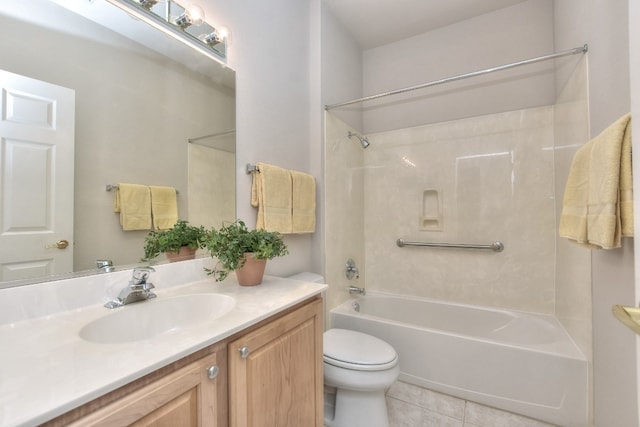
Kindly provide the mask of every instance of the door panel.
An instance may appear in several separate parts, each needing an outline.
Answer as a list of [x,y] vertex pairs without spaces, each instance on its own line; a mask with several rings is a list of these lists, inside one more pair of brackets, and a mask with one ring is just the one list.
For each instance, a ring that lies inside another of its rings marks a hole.
[[[15,280],[73,271],[73,212],[74,124],[75,94],[73,90],[0,70],[0,280]],[[65,247],[55,244],[63,239],[70,244]]]

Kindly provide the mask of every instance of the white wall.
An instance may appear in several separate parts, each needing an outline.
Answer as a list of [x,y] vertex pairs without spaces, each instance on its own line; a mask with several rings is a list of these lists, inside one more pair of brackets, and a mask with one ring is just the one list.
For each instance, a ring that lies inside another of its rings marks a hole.
[[[638,406],[636,384],[636,356],[634,335],[612,317],[610,308],[614,304],[636,305],[635,297],[633,264],[634,260],[633,241],[625,238],[622,249],[609,251],[592,251],[593,334],[594,368],[594,422],[596,427],[621,426],[638,426]],[[598,134],[614,121],[630,110],[628,16],[628,1],[582,0],[555,1],[554,13],[555,48],[559,50],[587,43],[590,48],[588,56],[590,124],[592,137]]]
[[[631,102],[631,108],[632,116],[636,118],[640,116],[640,27],[636,24],[640,22],[640,4],[637,2],[629,2],[629,35]],[[640,256],[635,256],[635,302],[640,301]],[[636,197],[634,201],[635,221],[635,229],[638,230],[640,226],[640,197]],[[640,188],[640,162],[634,162],[634,188]],[[636,372],[637,376],[636,383],[637,388],[636,391],[640,396],[640,358],[636,357]],[[633,132],[636,135],[640,135],[640,122],[636,120],[632,122]],[[636,335],[636,355],[640,355],[640,336]],[[634,153],[640,152],[640,146],[636,140],[632,141]],[[635,253],[640,255],[640,249],[634,247]],[[638,412],[636,419],[640,420],[640,406]],[[633,240],[636,245],[640,243],[637,238]]]
[[[548,54],[553,52],[552,0],[530,0],[394,43],[364,51],[364,95],[370,95],[420,84],[435,80]],[[536,64],[417,91],[369,102],[364,107],[364,132],[369,133],[415,126],[506,111],[554,104],[554,65],[552,60]]]
[[[319,132],[320,110],[313,115],[309,105],[320,103],[316,96],[312,98],[318,84],[315,70],[310,69],[318,57],[319,13],[315,0],[271,0],[267,2],[259,0],[203,0],[205,12],[230,28],[232,37],[229,53],[229,65],[236,70],[237,132],[237,215],[251,226],[255,224],[256,212],[250,205],[251,176],[244,172],[245,163],[268,162],[287,168],[311,173],[319,180],[321,167],[311,160],[319,156]],[[320,237],[317,233],[286,237],[285,241],[289,247],[290,255],[270,261],[267,268],[267,274],[284,275],[300,271],[319,271],[318,249]],[[323,218],[318,215],[319,228]]]
[[[325,4],[322,9],[322,99],[323,105],[333,104],[362,97],[362,88],[363,68],[362,51],[353,37]],[[331,110],[331,114],[348,124],[358,132],[362,132],[362,112],[360,106],[356,105]]]

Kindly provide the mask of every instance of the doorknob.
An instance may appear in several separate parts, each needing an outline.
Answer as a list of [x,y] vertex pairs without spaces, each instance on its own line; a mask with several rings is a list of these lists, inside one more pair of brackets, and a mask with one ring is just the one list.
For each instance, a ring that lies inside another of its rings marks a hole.
[[59,240],[58,242],[51,244],[45,246],[45,249],[54,249],[52,248],[60,249],[64,249],[68,247],[69,246],[69,242],[68,241],[63,239],[64,240]]

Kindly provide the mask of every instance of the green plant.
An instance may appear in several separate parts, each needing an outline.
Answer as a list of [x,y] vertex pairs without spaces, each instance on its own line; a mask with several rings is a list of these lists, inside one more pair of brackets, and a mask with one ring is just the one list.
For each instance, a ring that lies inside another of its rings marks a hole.
[[214,276],[217,282],[225,279],[229,273],[242,267],[246,261],[244,257],[244,253],[252,253],[256,259],[270,259],[288,254],[288,250],[279,233],[258,229],[249,230],[243,221],[238,220],[217,230],[211,229],[203,240],[203,247],[207,249],[212,257],[219,259],[214,269],[206,269],[207,273]]
[[145,237],[144,252],[144,257],[141,261],[148,261],[161,253],[172,252],[178,252],[182,246],[186,246],[192,249],[196,249],[200,247],[206,232],[203,226],[196,227],[191,225],[185,220],[178,220],[172,229],[164,230],[153,230]]

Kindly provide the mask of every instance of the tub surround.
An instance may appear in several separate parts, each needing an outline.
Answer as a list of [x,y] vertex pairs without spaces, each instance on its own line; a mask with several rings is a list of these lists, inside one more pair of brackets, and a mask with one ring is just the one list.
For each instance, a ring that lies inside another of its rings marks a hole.
[[[202,266],[209,260],[197,260],[157,266],[150,280],[156,287],[157,299],[196,293],[216,293],[234,297],[236,307],[218,319],[183,330],[172,331],[144,341],[107,344],[84,341],[79,336],[80,329],[89,322],[114,312],[101,306],[116,295],[128,282],[131,272],[125,271],[0,290],[0,344],[4,350],[0,355],[0,424],[4,426],[36,425],[53,418],[188,355],[224,339],[290,307],[321,293],[327,285],[266,276],[261,286],[248,288],[238,286],[233,275],[221,283],[216,283],[202,272]],[[136,304],[154,304],[153,300]]]

